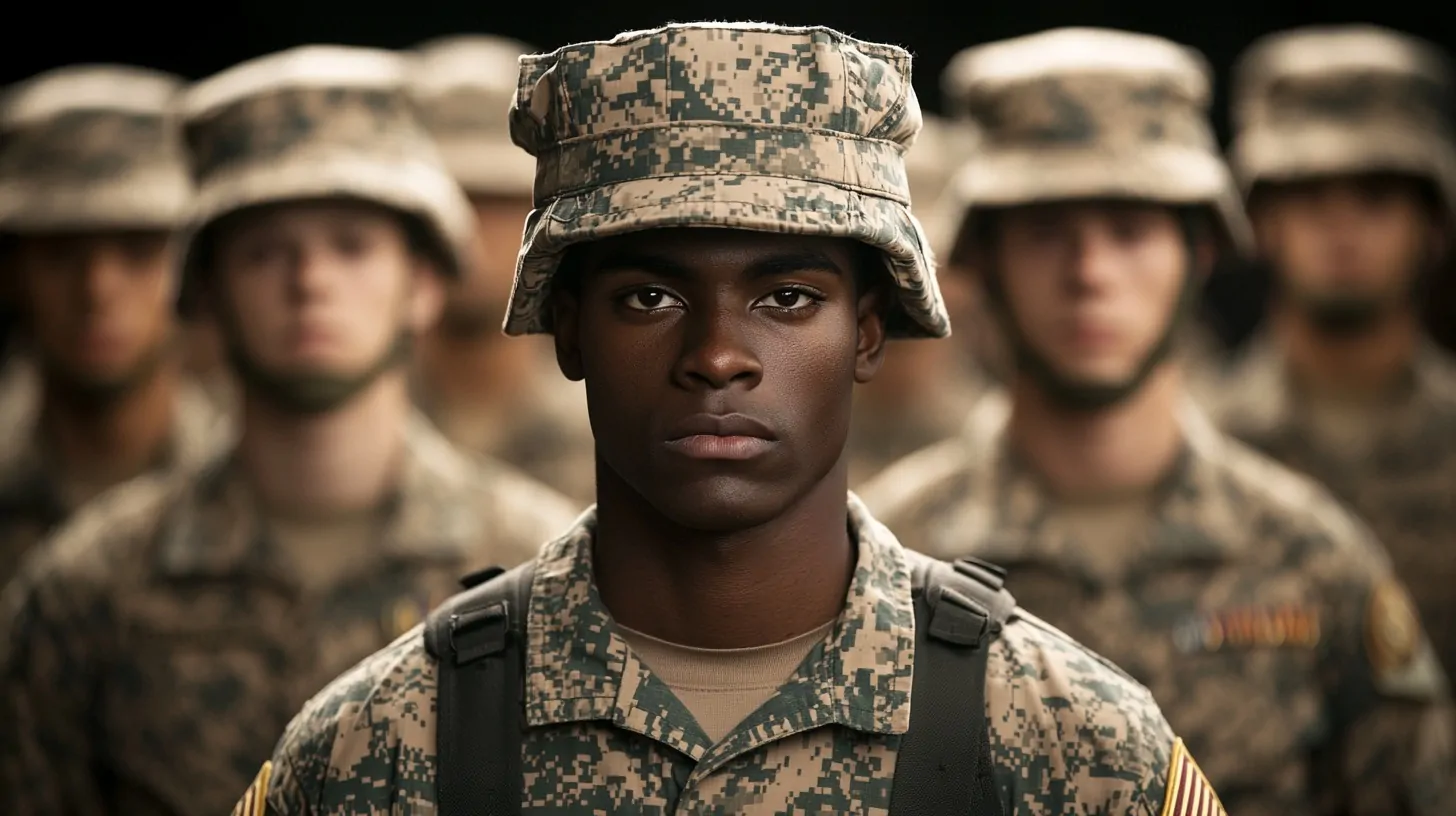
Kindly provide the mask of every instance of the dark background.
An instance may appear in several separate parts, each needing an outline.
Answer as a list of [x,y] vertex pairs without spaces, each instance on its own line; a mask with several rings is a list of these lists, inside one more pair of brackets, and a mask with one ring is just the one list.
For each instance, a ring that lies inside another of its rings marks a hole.
[[[858,37],[903,45],[916,54],[915,83],[923,106],[940,111],[939,74],[952,55],[966,46],[1065,25],[1107,26],[1161,35],[1201,49],[1218,75],[1213,115],[1221,140],[1228,140],[1225,87],[1229,68],[1240,51],[1260,35],[1294,26],[1323,23],[1371,22],[1420,35],[1452,51],[1456,43],[1456,2],[1445,0],[1298,2],[1291,0],[1212,2],[1181,0],[1001,0],[951,3],[926,0],[779,0],[775,2],[721,2],[648,0],[583,2],[441,1],[245,0],[233,3],[144,0],[81,4],[43,0],[14,0],[0,16],[0,84],[8,84],[52,67],[79,62],[122,62],[165,70],[198,79],[248,58],[309,42],[403,48],[440,35],[474,32],[513,36],[545,51],[575,41],[607,38],[623,30],[652,27],[671,21],[730,19],[831,26]],[[1216,277],[1206,299],[1217,329],[1230,343],[1241,339],[1256,319],[1262,294],[1260,275],[1240,268]],[[1432,302],[1432,328],[1456,341],[1456,276],[1447,271]]]

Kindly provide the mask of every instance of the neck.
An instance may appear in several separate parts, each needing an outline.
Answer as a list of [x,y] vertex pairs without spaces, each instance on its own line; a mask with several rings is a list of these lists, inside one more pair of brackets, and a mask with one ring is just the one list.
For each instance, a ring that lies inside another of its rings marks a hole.
[[625,626],[669,642],[702,648],[744,648],[780,642],[809,631],[837,617],[843,608],[858,554],[848,536],[845,467],[842,461],[810,494],[779,517],[758,527],[725,533],[708,533],[682,527],[663,517],[605,466],[598,465],[598,516],[594,555],[596,581],[602,598],[614,618]]
[[1052,493],[1062,499],[1094,499],[1151,489],[1175,463],[1182,445],[1182,432],[1178,416],[1182,394],[1181,373],[1175,364],[1165,364],[1149,377],[1143,388],[1125,400],[1100,411],[1070,411],[1053,403],[1030,378],[1018,377],[1012,388],[1012,411],[1008,430],[1012,444]]
[[170,441],[173,424],[178,376],[175,364],[166,361],[144,381],[112,400],[99,404],[77,396],[53,379],[42,374],[42,393],[40,409],[40,430],[51,460],[63,477],[98,483],[117,483],[138,475],[153,465],[161,451]]
[[1363,333],[1350,337],[1332,337],[1319,331],[1295,309],[1280,306],[1274,313],[1274,331],[1293,377],[1303,386],[1317,393],[1360,397],[1381,395],[1395,388],[1408,372],[1419,345],[1420,327],[1416,314],[1410,309],[1398,309]]
[[403,443],[403,429],[411,410],[403,372],[395,371],[384,374],[368,388],[337,409],[317,415],[303,415],[286,411],[244,391],[238,453],[243,469],[263,506],[276,513],[316,515],[361,511],[379,505],[394,484]]
[[468,336],[452,335],[437,329],[420,338],[416,351],[417,371],[429,399],[437,409],[445,411],[455,408],[490,411],[510,404],[524,396],[518,388],[501,386],[530,381],[540,363],[541,349],[537,338],[511,338],[496,330]]

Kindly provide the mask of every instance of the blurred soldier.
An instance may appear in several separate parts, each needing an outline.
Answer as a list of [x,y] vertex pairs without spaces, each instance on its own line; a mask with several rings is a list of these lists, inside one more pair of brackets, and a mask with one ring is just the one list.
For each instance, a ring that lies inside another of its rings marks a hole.
[[1314,484],[1217,433],[1188,400],[1171,349],[1201,275],[1207,274],[1220,247],[1248,245],[1248,225],[1207,123],[1209,72],[1199,54],[1163,39],[1110,30],[1061,29],[971,49],[955,60],[988,145],[953,184],[963,204],[961,237],[950,263],[976,269],[1017,353],[1017,373],[1006,394],[991,395],[973,410],[964,433],[894,465],[864,491],[865,500],[910,547],[940,558],[975,554],[1006,565],[1019,600],[1146,682],[1176,728],[1205,763],[1230,812],[1240,814],[1449,814],[1450,714],[1443,676],[1386,555],[1367,532]]
[[[854,384],[874,376],[887,336],[943,337],[949,328],[920,227],[910,214],[901,153],[921,125],[905,50],[851,39],[829,29],[700,23],[636,32],[523,60],[511,132],[542,163],[505,331],[510,334],[552,332],[564,374],[585,380],[598,452],[597,508],[529,565],[479,587],[485,593],[517,591],[507,605],[451,617],[450,655],[438,663],[419,629],[338,679],[297,718],[235,813],[647,813],[926,812],[904,803],[960,790],[968,814],[1209,814],[1223,812],[1143,688],[1031,616],[972,611],[932,592],[937,627],[924,626],[911,586],[951,568],[908,552],[847,493],[845,446]],[[986,569],[974,587],[999,587]]]
[[593,444],[582,385],[561,377],[554,369],[554,349],[540,338],[512,341],[501,332],[501,316],[509,299],[522,228],[532,207],[533,162],[511,142],[506,116],[515,90],[518,58],[531,49],[520,42],[490,36],[459,36],[432,41],[419,47],[410,89],[451,173],[470,195],[479,235],[472,249],[473,272],[450,288],[442,315],[434,330],[423,336],[416,352],[416,400],[456,445],[511,463],[584,504],[594,496]]
[[[857,389],[848,447],[850,485],[857,486],[903,456],[954,433],[962,424],[972,402],[984,387],[984,377],[968,344],[942,342],[896,343],[885,352],[888,361],[875,380]],[[969,150],[969,128],[925,114],[924,126],[906,156],[906,169],[911,191],[912,210],[925,226],[926,235],[933,236],[940,209],[937,204],[950,176]],[[973,304],[963,279],[952,278],[943,295],[956,331],[973,333],[978,323],[969,309]]]
[[1456,363],[1423,334],[1419,318],[1422,296],[1453,235],[1453,196],[1456,192],[1456,152],[1443,108],[1451,102],[1451,72],[1442,55],[1429,44],[1389,31],[1364,26],[1302,30],[1273,36],[1254,46],[1240,63],[1234,103],[1238,132],[1232,157],[1246,187],[1263,254],[1276,275],[1277,289],[1265,334],[1206,399],[1224,430],[1325,483],[1364,518],[1389,548],[1398,573],[1410,587],[1448,674],[1456,664]]
[[304,47],[246,62],[194,86],[182,101],[192,169],[199,185],[182,258],[184,306],[205,306],[215,313],[241,386],[240,441],[193,478],[136,480],[86,508],[37,553],[0,603],[0,813],[216,814],[225,812],[298,707],[331,678],[412,626],[472,568],[523,561],[572,521],[566,499],[502,465],[468,460],[411,410],[405,366],[411,336],[429,327],[444,298],[442,276],[459,275],[472,233],[467,202],[439,163],[407,100],[404,63],[397,54],[369,49]]
[[0,586],[14,575],[23,554],[82,503],[107,488],[143,473],[197,465],[217,440],[216,416],[197,389],[181,382],[174,347],[176,278],[173,234],[191,195],[176,122],[164,112],[182,85],[180,79],[149,70],[122,66],[75,66],[51,71],[11,87],[0,103],[0,229],[5,247],[4,276],[20,307],[26,338],[25,351],[7,364],[0,395]]

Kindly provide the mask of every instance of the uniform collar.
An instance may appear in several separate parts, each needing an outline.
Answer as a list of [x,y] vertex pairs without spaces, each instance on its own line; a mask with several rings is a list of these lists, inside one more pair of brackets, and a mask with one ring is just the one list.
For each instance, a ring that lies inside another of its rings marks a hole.
[[977,538],[976,554],[1008,566],[1023,562],[1054,563],[1096,584],[1118,581],[1131,569],[1155,569],[1158,565],[1232,560],[1248,545],[1237,504],[1238,493],[1230,482],[1230,456],[1241,455],[1191,400],[1185,400],[1178,415],[1185,443],[1175,465],[1155,490],[1152,523],[1146,541],[1128,543],[1126,551],[1091,550],[1085,542],[1048,535],[1044,530],[1055,509],[1055,502],[1035,475],[1012,448],[1006,430],[1010,415],[1010,401],[1004,392],[996,391],[980,399],[971,411],[963,432],[968,468],[966,502],[960,518],[949,524]]
[[914,644],[911,577],[905,553],[889,531],[872,518],[855,496],[849,496],[847,513],[851,534],[858,547],[858,560],[842,614],[825,640],[813,649],[793,677],[757,713],[716,746],[710,746],[666,686],[647,669],[621,637],[594,584],[591,555],[596,523],[595,510],[588,511],[573,530],[545,547],[537,563],[528,618],[527,717],[531,728],[587,720],[609,720],[619,727],[645,734],[704,763],[720,762],[790,733],[833,723],[867,733],[900,734],[908,730]]
[[[449,446],[422,416],[412,415],[400,432],[404,435],[403,455],[397,486],[381,510],[381,554],[388,560],[453,562],[465,560],[484,534],[483,522],[476,510],[479,475],[469,460]],[[242,572],[278,573],[282,579],[288,579],[288,554],[274,551],[253,492],[242,473],[236,449],[231,448],[203,467],[170,511],[161,531],[162,540],[158,555],[162,572],[175,577],[227,575]]]

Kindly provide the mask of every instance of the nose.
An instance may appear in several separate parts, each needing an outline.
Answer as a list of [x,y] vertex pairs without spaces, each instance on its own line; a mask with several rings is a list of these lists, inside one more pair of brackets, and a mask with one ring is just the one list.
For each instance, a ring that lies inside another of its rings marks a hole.
[[116,248],[103,243],[88,249],[85,253],[82,264],[82,272],[84,284],[81,288],[81,299],[86,307],[95,308],[112,299],[121,289],[127,274],[127,262],[122,252]]
[[1072,260],[1067,281],[1069,288],[1075,292],[1082,293],[1097,291],[1111,283],[1117,271],[1118,261],[1111,240],[1096,230],[1079,229],[1073,239]]
[[290,293],[295,301],[306,301],[318,296],[326,290],[335,273],[334,264],[325,254],[304,249],[299,249],[292,259],[291,273],[289,277]]
[[747,389],[755,388],[762,378],[762,364],[743,330],[744,316],[729,308],[723,307],[690,312],[684,319],[686,324],[682,337],[683,348],[674,369],[674,383],[687,390],[724,390],[735,384]]

